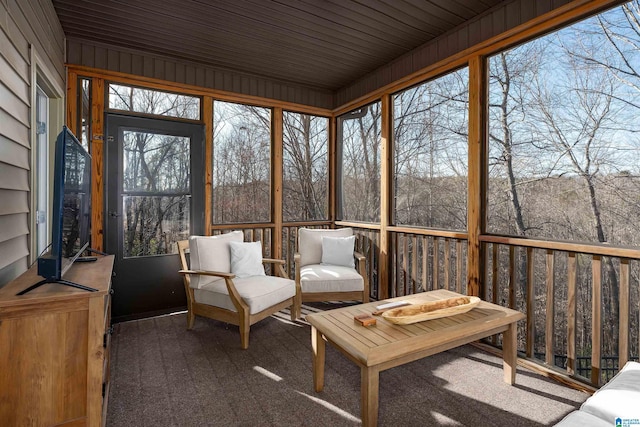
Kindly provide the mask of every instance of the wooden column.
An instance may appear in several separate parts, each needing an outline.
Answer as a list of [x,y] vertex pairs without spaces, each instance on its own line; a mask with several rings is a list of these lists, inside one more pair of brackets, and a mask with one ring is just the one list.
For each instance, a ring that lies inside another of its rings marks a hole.
[[78,82],[77,73],[69,71],[67,75],[66,100],[66,114],[65,121],[66,125],[74,134],[78,134],[77,123],[78,102],[77,104],[78,87],[77,82]]
[[485,295],[483,288],[484,258],[482,253],[483,247],[480,240],[485,228],[486,181],[487,138],[486,119],[487,93],[486,66],[485,58],[481,56],[473,56],[469,62],[469,116],[468,183],[468,215],[467,219],[468,239],[467,268],[467,294],[477,296]]
[[91,89],[92,93],[91,118],[91,138],[92,174],[92,194],[91,201],[92,207],[91,230],[91,247],[98,250],[104,250],[104,180],[103,182],[104,174],[104,108],[105,94],[104,79],[98,78],[92,78]]
[[336,220],[337,216],[337,199],[336,195],[337,187],[337,158],[336,154],[337,146],[337,119],[336,116],[329,118],[329,128],[328,159],[328,218],[333,224]]
[[388,93],[381,96],[381,155],[380,204],[380,240],[379,245],[380,251],[379,255],[378,296],[379,299],[384,299],[389,297],[390,264],[390,243],[388,227],[390,223],[392,205],[391,201],[393,196],[391,183],[392,177],[392,152],[391,137],[392,131],[391,108],[391,98]]
[[283,216],[283,115],[283,111],[281,107],[274,107],[272,114],[272,139],[273,143],[272,148],[272,219],[274,226],[272,237],[272,252],[271,256],[274,258],[282,258],[282,238]]
[[205,127],[205,185],[204,192],[205,196],[204,209],[204,225],[205,235],[211,235],[211,228],[213,221],[212,214],[212,189],[213,185],[212,180],[213,148],[213,131],[214,127],[213,118],[213,98],[209,96],[203,96],[203,102],[202,117]]

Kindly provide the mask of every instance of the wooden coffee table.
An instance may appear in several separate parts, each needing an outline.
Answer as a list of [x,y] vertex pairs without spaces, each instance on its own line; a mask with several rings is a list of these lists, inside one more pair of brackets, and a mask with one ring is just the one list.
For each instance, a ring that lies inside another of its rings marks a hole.
[[307,315],[306,319],[312,326],[311,334],[313,353],[313,377],[315,390],[320,393],[324,386],[325,339],[361,368],[361,413],[363,426],[377,426],[379,391],[379,372],[460,346],[499,333],[503,333],[503,355],[504,381],[511,385],[515,382],[517,356],[516,349],[516,322],[525,317],[520,312],[483,301],[471,311],[463,314],[406,325],[398,325],[387,321],[381,316],[376,316],[377,324],[368,328],[354,323],[354,315],[374,312],[376,306],[388,301],[403,300],[418,303],[460,296],[460,294],[446,290],[438,290],[337,309]]

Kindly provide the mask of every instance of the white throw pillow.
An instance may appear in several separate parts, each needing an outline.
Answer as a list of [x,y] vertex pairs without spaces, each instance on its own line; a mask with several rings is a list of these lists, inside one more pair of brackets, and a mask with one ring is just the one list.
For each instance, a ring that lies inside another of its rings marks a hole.
[[343,266],[355,268],[354,256],[355,236],[343,237],[330,237],[322,236],[322,259],[321,264]]
[[251,276],[264,276],[265,274],[264,268],[262,262],[262,250],[261,241],[255,242],[229,242],[229,245],[231,257],[231,273],[234,274],[239,278],[243,278]]

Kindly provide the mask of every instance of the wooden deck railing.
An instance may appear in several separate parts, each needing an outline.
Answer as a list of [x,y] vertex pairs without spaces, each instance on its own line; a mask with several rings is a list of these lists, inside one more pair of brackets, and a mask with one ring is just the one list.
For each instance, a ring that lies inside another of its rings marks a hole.
[[[607,381],[629,360],[637,360],[640,349],[640,249],[610,246],[605,244],[588,244],[486,235],[480,238],[484,248],[484,299],[516,309],[526,314],[526,319],[518,324],[518,350],[533,362],[564,371],[570,376],[582,378],[596,387]],[[392,226],[387,228],[389,232],[389,296],[393,297],[444,288],[463,293],[467,293],[467,233]],[[380,299],[380,229],[376,224],[340,223],[336,225],[352,227],[357,237],[356,250],[366,255],[372,299]],[[297,249],[298,228],[332,228],[331,221],[283,223],[279,256],[287,261],[286,271],[293,277],[294,271],[293,256]],[[212,227],[212,235],[232,229],[244,230],[246,241],[262,241],[265,256],[270,256],[274,248],[274,223],[258,224],[231,224]],[[501,346],[498,336],[490,339],[492,345]]]
[[467,237],[465,233],[435,230],[418,229],[402,227],[390,227],[391,235],[391,272],[392,282],[389,287],[391,296],[399,296],[443,288],[462,293],[466,293],[466,263]]
[[[485,299],[520,310],[526,314],[526,320],[519,325],[519,350],[529,358],[542,358],[540,362],[565,369],[570,376],[590,375],[586,379],[596,387],[605,382],[632,357],[637,358],[640,341],[638,337],[638,280],[640,269],[640,250],[597,244],[586,244],[494,236],[481,236],[485,249]],[[590,359],[588,371],[584,365],[585,359]],[[492,343],[500,344],[495,336]],[[559,365],[558,360],[566,361]]]

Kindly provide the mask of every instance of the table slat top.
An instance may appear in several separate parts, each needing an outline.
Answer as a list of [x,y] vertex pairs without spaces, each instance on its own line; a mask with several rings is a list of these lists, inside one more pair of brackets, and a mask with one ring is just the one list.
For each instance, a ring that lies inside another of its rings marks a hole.
[[[359,314],[371,314],[383,301],[371,302],[307,315],[306,320],[327,338],[365,365],[377,364],[411,352],[439,346],[473,334],[504,327],[524,318],[523,314],[517,311],[483,301],[469,312],[452,316],[429,320],[408,325],[399,325],[391,323],[381,316],[375,316],[377,324],[368,328],[355,323],[353,317]],[[442,289],[433,291],[389,299],[384,301],[406,300],[414,304],[461,296],[457,293]]]

